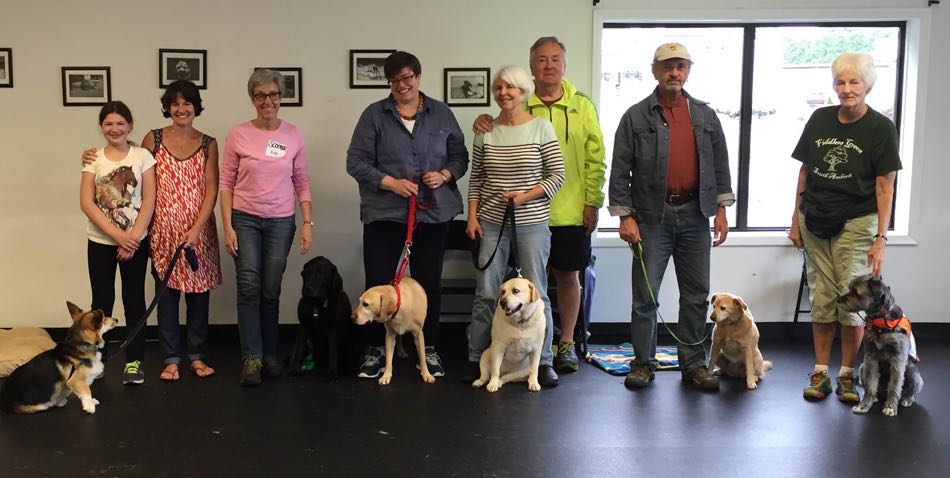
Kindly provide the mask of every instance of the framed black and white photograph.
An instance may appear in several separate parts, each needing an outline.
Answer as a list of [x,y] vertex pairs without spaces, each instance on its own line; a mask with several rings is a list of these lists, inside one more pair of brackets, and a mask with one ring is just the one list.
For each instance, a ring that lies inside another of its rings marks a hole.
[[303,106],[302,77],[302,68],[298,67],[256,67],[255,71],[259,69],[265,68],[276,71],[282,75],[284,79],[284,91],[281,100],[281,106],[287,106],[292,107]]
[[192,82],[200,89],[207,89],[207,50],[193,50],[159,49],[159,87],[164,88],[177,80],[187,80]]
[[7,87],[13,87],[12,51],[12,48],[0,48],[0,88]]
[[384,72],[384,67],[385,59],[396,50],[350,50],[350,88],[388,88],[389,84]]
[[490,68],[444,68],[444,102],[450,106],[490,106]]
[[62,78],[63,106],[102,106],[111,100],[111,80],[110,67],[104,66],[71,66],[62,68]]

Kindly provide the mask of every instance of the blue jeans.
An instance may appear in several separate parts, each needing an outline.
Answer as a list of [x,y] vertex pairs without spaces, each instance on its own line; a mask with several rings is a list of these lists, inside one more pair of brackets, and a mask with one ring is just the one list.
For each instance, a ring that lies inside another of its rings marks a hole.
[[243,358],[277,358],[278,320],[282,277],[286,267],[287,259],[295,234],[295,216],[280,218],[262,218],[233,209],[232,214],[232,225],[237,235],[238,249],[235,264],[237,279],[237,304],[238,322]]
[[[179,304],[181,291],[173,288],[168,288],[166,293],[159,301],[157,305],[157,317],[160,347],[164,360],[164,364],[179,364],[181,360],[181,353],[179,311]],[[186,313],[186,337],[188,360],[203,360],[207,357],[208,343],[208,329],[210,290],[205,292],[185,293]],[[159,272],[154,270],[152,272],[155,284],[155,295],[160,294],[163,287]],[[175,267],[184,267],[181,263]],[[185,261],[182,256],[179,261]]]
[[[695,200],[680,206],[666,204],[659,224],[639,224],[644,261],[654,294],[658,301],[661,283],[670,258],[672,256],[679,289],[679,318],[674,330],[681,340],[691,343],[698,342],[703,336],[708,305],[711,239],[708,219],[700,210],[699,201]],[[646,285],[641,264],[634,245],[635,253],[632,264],[632,279],[633,301],[631,316],[632,342],[636,356],[635,363],[656,369],[657,323],[657,311]],[[678,360],[682,371],[705,363],[705,350],[702,344],[688,346],[677,344]]]
[[[470,362],[479,362],[482,352],[489,346],[491,335],[491,326],[500,287],[508,270],[508,261],[510,249],[510,233],[506,228],[493,261],[485,271],[476,271],[476,288],[471,319],[467,330],[468,340],[468,357]],[[543,300],[546,325],[544,346],[542,350],[540,364],[552,365],[553,357],[551,346],[553,339],[553,324],[550,301],[547,295],[547,276],[545,267],[550,253],[550,229],[546,223],[533,225],[517,226],[518,249],[517,254],[523,277],[534,284]],[[500,232],[500,226],[486,221],[480,221],[484,234],[478,262],[483,265],[492,254]]]

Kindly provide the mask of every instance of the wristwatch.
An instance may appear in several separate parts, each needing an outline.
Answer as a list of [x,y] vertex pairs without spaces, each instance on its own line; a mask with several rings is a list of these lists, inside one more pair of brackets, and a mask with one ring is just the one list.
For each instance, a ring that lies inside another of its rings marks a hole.
[[444,173],[440,171],[440,175],[442,176],[444,182],[448,182],[451,178],[451,176]]
[[311,219],[311,221],[305,221],[301,224],[303,225],[307,225],[311,227],[314,227],[314,223]]

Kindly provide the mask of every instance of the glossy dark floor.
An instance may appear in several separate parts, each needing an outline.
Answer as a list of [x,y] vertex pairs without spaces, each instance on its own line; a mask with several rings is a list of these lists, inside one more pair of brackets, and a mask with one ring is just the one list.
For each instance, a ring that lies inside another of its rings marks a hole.
[[[238,387],[237,346],[217,344],[213,361],[218,375],[203,381],[186,372],[177,384],[158,381],[159,361],[146,362],[147,382],[138,388],[121,386],[119,364],[109,364],[106,378],[95,383],[92,390],[101,403],[95,416],[85,415],[74,397],[65,408],[30,416],[0,415],[0,476],[137,476],[160,477],[223,476],[338,476],[657,477],[661,476],[752,477],[945,476],[950,466],[950,416],[948,409],[950,353],[947,342],[919,340],[925,384],[919,403],[891,418],[881,415],[879,403],[868,416],[859,416],[833,398],[814,404],[800,397],[813,361],[808,340],[763,342],[762,353],[776,364],[757,390],[749,393],[739,381],[724,381],[718,393],[698,392],[681,383],[679,372],[660,372],[650,388],[634,392],[623,388],[622,381],[584,363],[579,373],[562,376],[560,387],[530,394],[523,383],[510,384],[494,395],[458,382],[464,359],[460,332],[454,331],[456,345],[443,348],[449,374],[433,385],[422,384],[410,361],[399,362],[391,385],[382,388],[370,379],[327,383],[318,375],[267,381],[255,390]],[[157,346],[149,344],[149,358],[157,357]]]

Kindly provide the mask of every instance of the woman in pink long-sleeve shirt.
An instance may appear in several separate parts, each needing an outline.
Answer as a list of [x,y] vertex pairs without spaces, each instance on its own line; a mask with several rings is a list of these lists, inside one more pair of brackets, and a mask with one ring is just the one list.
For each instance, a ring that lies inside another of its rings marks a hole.
[[256,118],[233,127],[226,138],[220,173],[220,198],[225,248],[234,257],[237,280],[237,310],[243,362],[240,383],[246,387],[260,384],[262,368],[265,375],[280,376],[282,372],[277,350],[278,313],[282,277],[296,230],[294,198],[299,201],[302,218],[300,241],[301,254],[308,253],[312,240],[311,194],[303,137],[297,127],[277,117],[284,85],[283,77],[273,70],[261,69],[255,71],[248,80],[248,92],[257,113]]

